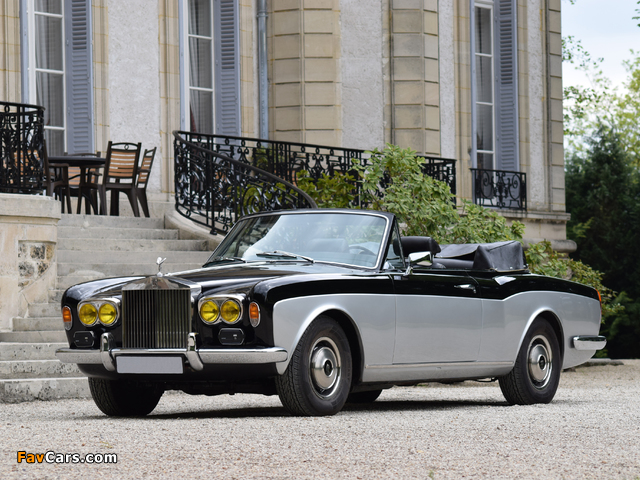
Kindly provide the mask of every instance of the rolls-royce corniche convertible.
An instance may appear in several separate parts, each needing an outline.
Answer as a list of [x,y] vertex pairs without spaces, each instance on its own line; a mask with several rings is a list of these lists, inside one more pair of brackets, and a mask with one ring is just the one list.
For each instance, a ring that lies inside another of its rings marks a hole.
[[238,221],[201,269],[163,274],[159,258],[157,276],[102,279],[73,286],[66,291],[60,303],[69,346],[56,352],[61,362],[76,363],[89,380],[91,395],[101,411],[111,416],[141,416],[152,412],[167,389],[206,395],[242,393],[278,394],[286,410],[296,415],[333,415],[348,402],[373,402],[385,388],[431,382],[453,382],[467,380],[497,380],[508,404],[550,403],[558,387],[561,370],[586,362],[606,341],[599,333],[601,314],[599,292],[585,285],[529,273],[520,242],[510,241],[486,244],[440,245],[430,237],[401,236],[399,223],[392,214],[372,211],[319,209],[272,212],[247,216]]

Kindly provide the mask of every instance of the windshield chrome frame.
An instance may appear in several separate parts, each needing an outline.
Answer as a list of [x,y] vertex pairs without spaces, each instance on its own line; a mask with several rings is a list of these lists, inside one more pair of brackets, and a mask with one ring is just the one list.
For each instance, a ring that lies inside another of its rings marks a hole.
[[[264,212],[243,217],[236,223],[208,258],[204,265],[207,265],[212,258],[220,255],[215,253],[225,247],[235,230],[241,227],[244,222],[260,216],[305,215],[312,215],[323,214],[373,216],[381,218],[385,221],[385,226],[379,247],[378,255],[374,267],[369,267],[324,260],[313,259],[315,263],[324,264],[329,264],[343,266],[371,271],[380,271],[382,267],[388,245],[389,244],[390,234],[393,223],[389,217],[379,212],[363,210],[317,209],[319,210],[293,210]],[[271,260],[249,261],[245,264],[264,263],[275,263]],[[298,262],[301,260],[291,259],[283,259],[276,262]],[[216,267],[219,265],[210,265],[204,268]]]

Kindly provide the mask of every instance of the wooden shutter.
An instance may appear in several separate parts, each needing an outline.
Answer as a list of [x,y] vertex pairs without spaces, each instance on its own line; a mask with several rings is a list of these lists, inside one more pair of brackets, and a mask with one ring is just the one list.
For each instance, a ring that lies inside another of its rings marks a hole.
[[92,69],[91,0],[66,0],[65,5],[66,60],[67,126],[67,151],[71,153],[78,152],[94,152],[93,92]]
[[239,136],[241,132],[240,127],[240,110],[239,29],[238,0],[214,0],[215,4],[214,12],[215,46],[215,74],[216,79],[215,86],[216,108],[216,133],[222,135]]
[[518,106],[517,33],[517,9],[516,0],[496,0],[494,4],[495,61],[496,155],[496,168],[500,170],[519,171]]

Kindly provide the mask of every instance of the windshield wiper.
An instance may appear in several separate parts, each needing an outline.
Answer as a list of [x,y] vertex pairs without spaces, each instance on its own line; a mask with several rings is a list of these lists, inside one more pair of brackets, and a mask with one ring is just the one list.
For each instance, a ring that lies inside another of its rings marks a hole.
[[214,263],[223,262],[236,262],[247,263],[247,260],[244,259],[240,257],[228,257],[218,256],[207,262],[205,265],[209,265]]
[[315,262],[313,258],[301,255],[283,251],[279,250],[275,250],[270,252],[260,252],[255,254],[255,256],[262,257],[268,257],[293,258],[297,259],[298,258],[302,259],[311,263]]

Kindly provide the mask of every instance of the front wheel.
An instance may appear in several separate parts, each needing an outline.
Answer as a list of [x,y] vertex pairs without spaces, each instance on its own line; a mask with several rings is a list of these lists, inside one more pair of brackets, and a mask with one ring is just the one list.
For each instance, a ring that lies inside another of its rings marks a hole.
[[89,382],[90,392],[95,403],[102,412],[110,416],[120,416],[124,417],[135,416],[145,416],[154,410],[164,392],[161,388],[152,386],[144,386],[137,382],[122,380],[109,380],[89,377]]
[[553,328],[547,320],[539,317],[533,323],[524,339],[513,369],[510,373],[499,379],[499,384],[505,398],[510,404],[527,405],[539,403],[550,403],[555,395],[558,387],[562,362],[557,336]]
[[285,373],[275,379],[279,397],[285,408],[294,415],[314,416],[333,415],[339,412],[344,405],[350,391],[352,374],[352,362],[350,348],[346,335],[336,321],[326,316],[319,316],[311,324],[305,332],[295,350]]

